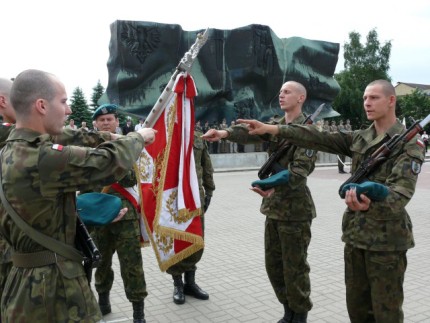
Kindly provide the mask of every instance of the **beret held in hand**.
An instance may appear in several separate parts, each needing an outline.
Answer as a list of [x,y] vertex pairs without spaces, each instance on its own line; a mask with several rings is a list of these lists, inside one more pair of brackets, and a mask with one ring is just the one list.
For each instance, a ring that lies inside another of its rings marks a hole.
[[77,210],[80,217],[85,225],[96,226],[100,226],[108,224],[112,222],[118,215],[122,207],[122,203],[120,198],[116,196],[108,194],[100,193],[85,193],[77,196]]
[[367,197],[373,201],[381,201],[385,199],[389,193],[389,189],[384,185],[376,182],[367,181],[359,184],[355,183],[351,183],[347,184],[342,188],[341,192],[341,196],[345,196],[346,191],[350,190],[355,187],[357,196],[358,198],[362,194],[366,195]]
[[265,179],[261,180],[257,180],[251,183],[251,186],[256,187],[254,186],[259,186],[262,190],[266,190],[277,186],[286,184],[289,180],[290,172],[287,170],[283,170]]

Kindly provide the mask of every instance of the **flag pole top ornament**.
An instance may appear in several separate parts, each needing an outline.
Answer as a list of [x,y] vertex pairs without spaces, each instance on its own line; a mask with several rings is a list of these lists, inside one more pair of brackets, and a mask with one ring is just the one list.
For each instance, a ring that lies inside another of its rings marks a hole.
[[167,102],[172,98],[174,85],[177,77],[180,73],[184,73],[189,74],[192,68],[192,66],[200,50],[204,45],[208,39],[209,30],[208,28],[202,33],[198,33],[196,40],[180,61],[175,71],[171,77],[157,101],[150,112],[144,123],[144,127],[153,127],[155,123],[158,119],[163,111],[165,107],[165,102]]
[[178,66],[177,65],[177,70],[180,71],[188,73],[192,70],[192,66],[200,50],[204,45],[208,39],[209,30],[208,28],[202,33],[198,33],[197,36],[195,43],[191,46],[189,50],[185,53]]

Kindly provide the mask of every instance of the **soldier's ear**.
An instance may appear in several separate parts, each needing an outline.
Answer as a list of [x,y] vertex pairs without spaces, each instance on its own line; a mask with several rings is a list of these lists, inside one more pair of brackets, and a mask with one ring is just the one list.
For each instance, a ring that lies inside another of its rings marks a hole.
[[46,103],[44,99],[37,99],[35,102],[35,107],[37,112],[43,115],[45,115],[47,112],[46,107]]

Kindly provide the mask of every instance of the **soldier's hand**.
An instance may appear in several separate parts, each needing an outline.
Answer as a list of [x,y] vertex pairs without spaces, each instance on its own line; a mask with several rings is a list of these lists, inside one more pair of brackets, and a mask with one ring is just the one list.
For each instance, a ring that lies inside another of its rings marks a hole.
[[114,222],[116,222],[120,220],[124,217],[128,210],[128,208],[124,208],[122,209],[121,209],[117,216],[112,220],[112,224]]
[[228,132],[224,130],[209,129],[202,137],[205,140],[212,142],[218,141],[228,136]]
[[265,124],[257,120],[242,119],[238,119],[236,124],[245,124],[247,128],[250,135],[261,135],[267,133],[271,134],[276,135],[280,132],[277,125],[271,125]]
[[204,212],[206,212],[210,204],[211,200],[211,196],[207,195],[206,195],[204,199]]
[[369,209],[371,201],[365,194],[360,194],[360,200],[358,199],[356,189],[355,187],[352,188],[346,191],[345,196],[345,202],[350,210],[355,211],[366,211]]
[[157,132],[157,131],[151,128],[142,128],[137,131],[143,138],[146,146],[153,143],[155,140],[155,135]]
[[266,190],[262,190],[258,185],[253,187],[252,187],[249,189],[255,192],[264,198],[270,197],[275,191],[275,188],[272,187],[272,188]]

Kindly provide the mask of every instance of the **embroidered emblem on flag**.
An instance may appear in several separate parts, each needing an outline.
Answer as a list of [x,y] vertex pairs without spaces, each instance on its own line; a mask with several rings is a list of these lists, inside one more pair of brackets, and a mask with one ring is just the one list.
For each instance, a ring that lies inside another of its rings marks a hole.
[[194,118],[194,98],[196,91],[193,79],[183,73],[178,75],[173,87],[174,95],[165,102],[165,108],[153,127],[158,131],[156,141],[144,149],[138,161],[139,177],[141,182],[142,210],[146,227],[161,271],[163,271],[204,247],[201,219],[201,207],[197,176],[195,168],[193,152]]

